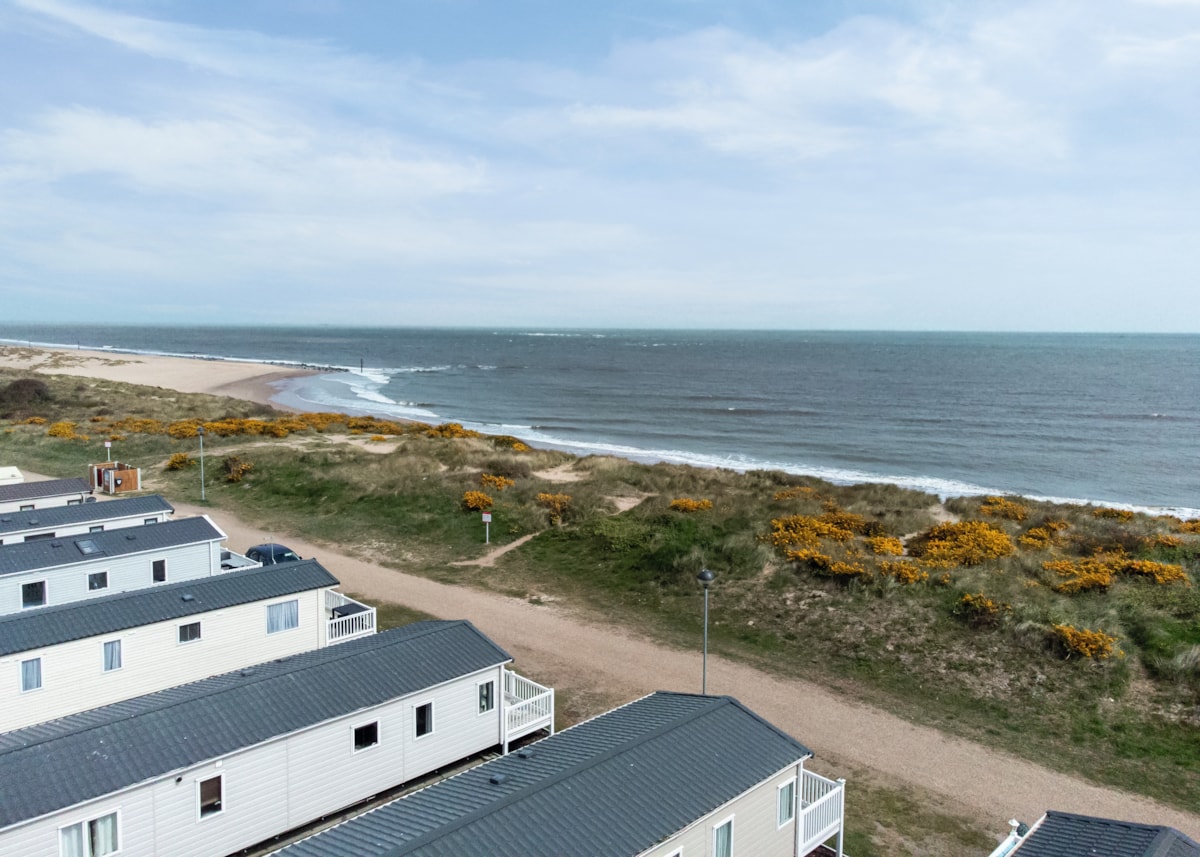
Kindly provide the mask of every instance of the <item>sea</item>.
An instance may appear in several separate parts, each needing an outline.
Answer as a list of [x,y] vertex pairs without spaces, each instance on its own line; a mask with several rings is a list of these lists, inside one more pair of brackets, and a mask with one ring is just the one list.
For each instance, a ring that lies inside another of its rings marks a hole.
[[514,435],[534,445],[574,452],[740,470],[773,469],[844,483],[885,482],[942,496],[1002,494],[1200,517],[1200,335],[673,330],[448,329],[308,327],[186,327],[0,324],[0,342],[245,361],[314,368],[318,373],[279,383],[276,401],[292,407],[463,425],[483,432]]

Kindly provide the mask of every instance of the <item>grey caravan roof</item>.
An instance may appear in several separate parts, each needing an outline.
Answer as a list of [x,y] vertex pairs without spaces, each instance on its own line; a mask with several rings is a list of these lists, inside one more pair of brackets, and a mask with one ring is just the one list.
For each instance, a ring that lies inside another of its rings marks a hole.
[[731,698],[659,692],[378,808],[278,851],[280,857],[491,857],[498,855],[553,857],[639,854],[812,753],[809,749]]
[[339,581],[314,559],[282,565],[266,566],[89,599],[0,618],[0,657],[109,633],[187,617],[225,608],[337,585]]
[[1149,825],[1054,811],[1049,811],[1013,853],[1013,857],[1200,857],[1200,844],[1173,828],[1155,825]]
[[21,483],[0,486],[0,503],[35,499],[72,494],[92,494],[92,488],[84,478],[65,478]]
[[204,516],[171,520],[149,526],[121,528],[98,533],[88,533],[10,545],[0,546],[0,576],[41,569],[47,569],[90,561],[102,557],[115,557],[203,542],[220,541],[225,536]]
[[0,829],[71,807],[230,753],[508,662],[510,656],[467,621],[434,621],[419,623],[262,664],[24,728],[0,734]]
[[100,502],[51,507],[27,511],[0,513],[0,537],[10,533],[17,533],[40,529],[52,530],[56,527],[85,524],[141,515],[154,515],[173,512],[174,508],[159,494]]

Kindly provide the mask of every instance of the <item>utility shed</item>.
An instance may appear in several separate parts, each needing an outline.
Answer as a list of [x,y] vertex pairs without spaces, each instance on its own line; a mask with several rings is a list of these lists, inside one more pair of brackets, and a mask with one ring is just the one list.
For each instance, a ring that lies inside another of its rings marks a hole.
[[0,544],[16,544],[33,539],[82,534],[91,531],[103,531],[121,527],[164,522],[174,512],[174,508],[159,494],[100,502],[53,507],[37,510],[0,513]]
[[467,621],[419,623],[233,672],[0,735],[0,857],[59,857],[86,841],[100,842],[100,853],[118,852],[125,857],[226,855],[302,825],[403,782],[499,744],[501,730],[500,705],[484,710],[481,699],[494,699],[508,655]]
[[1007,853],[1013,857],[1200,857],[1200,844],[1173,828],[1049,810]]
[[811,854],[820,844],[805,843],[796,810],[803,809],[797,784],[811,751],[732,698],[658,692],[359,816],[275,852],[281,857],[490,857],[497,855],[544,857],[643,855],[748,855],[764,857]]
[[0,512],[29,510],[82,503],[93,493],[85,478],[68,478],[0,485]]
[[[0,733],[200,679],[275,657],[285,657],[326,645],[326,593],[339,582],[315,560],[305,560],[144,589],[21,613],[0,619]],[[272,612],[286,613],[289,621],[272,626]]]
[[46,540],[38,540],[0,547],[0,616],[35,608],[72,602],[119,592],[222,573],[220,544],[226,535],[205,516],[164,521],[151,526],[133,527]]

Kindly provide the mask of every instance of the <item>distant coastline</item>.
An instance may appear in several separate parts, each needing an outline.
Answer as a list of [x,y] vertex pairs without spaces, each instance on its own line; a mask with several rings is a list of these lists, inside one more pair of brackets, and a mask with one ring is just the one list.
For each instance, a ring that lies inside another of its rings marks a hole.
[[[81,354],[70,342],[103,342],[97,360],[127,357],[142,366],[175,359],[193,367],[169,378],[129,381],[237,396],[290,410],[327,410],[437,423],[454,421],[481,432],[517,435],[533,445],[573,452],[741,470],[782,470],[839,483],[889,483],[938,495],[1018,494],[1034,499],[1193,516],[1200,497],[1200,374],[1194,368],[1200,337],[1187,335],[842,333],[820,332],[455,330],[302,328],[256,330],[203,328],[5,327],[0,332],[15,345],[58,343],[65,354]],[[257,379],[238,385],[189,377],[202,367]]]

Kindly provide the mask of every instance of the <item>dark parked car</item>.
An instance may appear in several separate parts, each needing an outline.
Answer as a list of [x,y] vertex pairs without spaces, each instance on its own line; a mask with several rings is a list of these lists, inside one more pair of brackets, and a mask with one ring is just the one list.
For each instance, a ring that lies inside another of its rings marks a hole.
[[255,545],[246,551],[246,557],[263,565],[268,565],[301,560],[302,558],[288,547],[273,543]]

